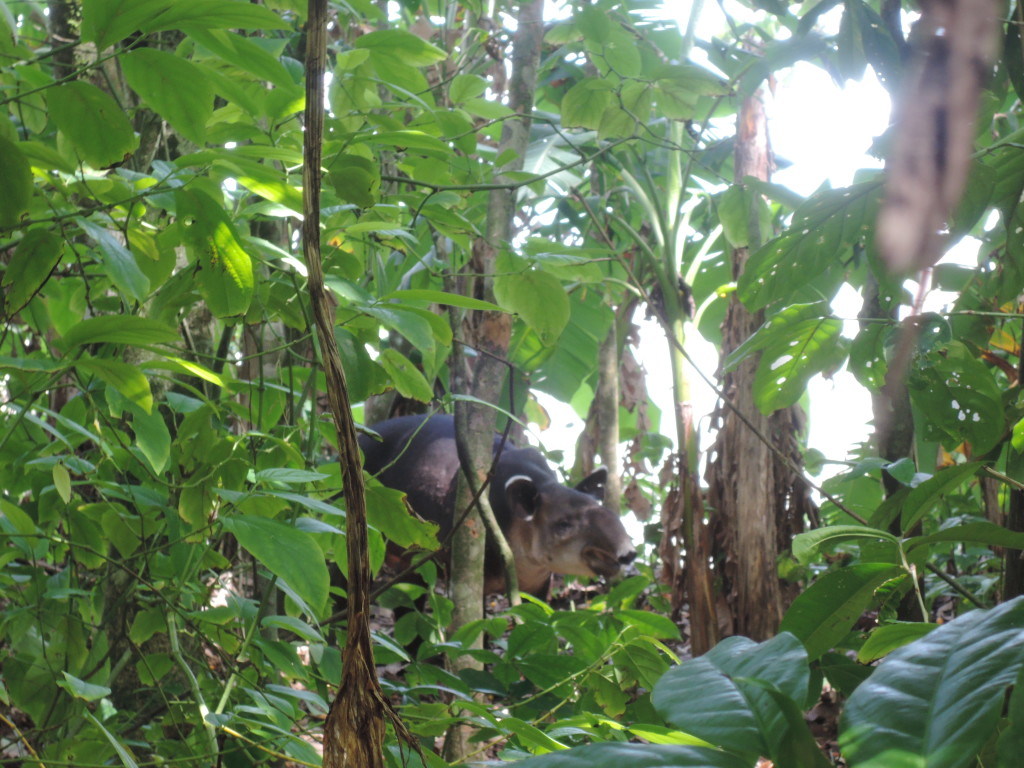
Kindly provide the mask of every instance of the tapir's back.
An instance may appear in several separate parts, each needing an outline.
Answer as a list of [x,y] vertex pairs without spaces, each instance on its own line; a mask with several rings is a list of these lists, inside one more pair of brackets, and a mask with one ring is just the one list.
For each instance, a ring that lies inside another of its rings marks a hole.
[[364,466],[367,472],[376,476],[385,485],[405,492],[412,507],[419,515],[440,525],[444,536],[450,525],[450,516],[447,512],[446,500],[459,467],[454,430],[454,422],[451,416],[440,415],[426,419],[418,414],[385,421],[372,427],[382,438],[382,442],[362,434],[359,439],[364,455]]

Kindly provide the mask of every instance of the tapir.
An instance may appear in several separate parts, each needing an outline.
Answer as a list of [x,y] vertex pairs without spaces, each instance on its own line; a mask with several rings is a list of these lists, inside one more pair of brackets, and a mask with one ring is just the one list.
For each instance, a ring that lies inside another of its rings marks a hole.
[[[612,577],[634,560],[637,552],[618,515],[602,505],[608,472],[600,468],[573,488],[562,485],[541,454],[532,447],[517,448],[495,436],[494,447],[497,458],[488,494],[489,502],[514,555],[520,590],[546,599],[552,574]],[[412,509],[423,518],[439,524],[442,540],[451,530],[455,513],[455,488],[460,466],[456,448],[454,418],[448,415],[404,416],[371,426],[382,439],[360,434],[359,442],[364,454],[364,468],[387,486],[404,492]],[[488,545],[485,556],[485,592],[503,592],[505,585],[504,569],[496,548]]]

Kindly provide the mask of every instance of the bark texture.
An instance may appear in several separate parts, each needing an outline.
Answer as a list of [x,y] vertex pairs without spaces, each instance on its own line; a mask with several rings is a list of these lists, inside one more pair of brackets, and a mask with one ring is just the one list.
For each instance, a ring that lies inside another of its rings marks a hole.
[[369,597],[371,585],[365,494],[360,456],[346,380],[334,334],[334,310],[326,292],[320,250],[320,192],[323,131],[324,79],[326,51],[327,0],[309,0],[306,49],[306,98],[303,181],[303,249],[308,270],[308,288],[327,381],[328,397],[337,433],[346,506],[346,540],[348,559],[349,622],[339,691],[329,711],[324,730],[324,768],[384,768],[383,750],[386,721],[390,721],[400,738],[418,751],[418,746],[381,691],[374,664],[369,623]]
[[[475,401],[457,400],[455,414],[460,460],[464,470],[459,482],[457,510],[465,510],[476,490],[485,483],[492,460],[493,435],[496,427],[495,411],[483,404],[498,404],[508,372],[507,357],[513,321],[507,312],[471,311],[454,336],[463,338],[467,347],[476,350],[471,360],[459,349],[453,354],[451,370],[468,378],[464,389],[455,382],[454,391],[473,395]],[[506,181],[503,172],[520,170],[528,143],[543,33],[543,1],[533,0],[519,5],[516,31],[513,39],[512,74],[509,84],[509,105],[518,116],[504,123],[497,157],[512,155],[514,159],[500,169],[496,181]],[[455,606],[452,631],[482,615],[483,562],[485,535],[484,523],[476,512],[471,512],[453,536],[450,583]],[[466,271],[475,276],[468,288],[474,297],[493,302],[493,277],[498,254],[512,240],[516,195],[514,188],[492,190],[488,201],[486,237],[475,242]],[[467,726],[456,726],[447,734],[444,756],[450,761],[463,760],[471,751],[469,739],[473,731]],[[454,660],[455,669],[476,663],[467,658]],[[479,494],[481,506],[486,504],[485,494]],[[492,530],[491,535],[501,536],[500,531]]]
[[[729,615],[718,620],[727,630],[761,641],[776,634],[786,604],[777,571],[777,554],[788,548],[790,535],[802,528],[802,517],[811,507],[802,481],[783,457],[799,461],[799,452],[795,434],[803,420],[798,408],[783,409],[769,416],[760,412],[754,402],[754,376],[760,358],[749,359],[722,379],[724,392],[732,407],[720,406],[717,416],[718,433],[712,452],[707,475],[720,574]],[[742,183],[748,175],[767,181],[773,166],[761,90],[744,100],[738,119],[735,158],[735,183]],[[764,321],[764,312],[751,313],[733,297],[723,327],[722,359],[744,342]],[[739,278],[750,255],[748,247],[733,250],[733,276]],[[760,243],[756,213],[751,213],[751,247]]]

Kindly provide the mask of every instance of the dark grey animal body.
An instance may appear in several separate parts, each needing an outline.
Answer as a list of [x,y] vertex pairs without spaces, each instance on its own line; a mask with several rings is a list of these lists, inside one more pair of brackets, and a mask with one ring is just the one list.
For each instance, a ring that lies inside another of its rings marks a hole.
[[[521,590],[545,598],[552,573],[591,576],[613,576],[635,559],[636,551],[618,516],[602,505],[607,472],[601,468],[574,488],[561,485],[541,454],[533,448],[518,448],[506,443],[498,458],[487,497],[513,552]],[[454,421],[451,416],[405,416],[373,425],[381,441],[362,434],[359,439],[364,455],[364,468],[387,486],[405,492],[413,511],[440,526],[442,539],[451,529],[454,513],[455,483],[460,468],[455,439]],[[495,547],[488,546],[485,564],[485,590],[489,593],[504,590],[504,572]],[[495,437],[494,450],[499,451],[500,437]]]

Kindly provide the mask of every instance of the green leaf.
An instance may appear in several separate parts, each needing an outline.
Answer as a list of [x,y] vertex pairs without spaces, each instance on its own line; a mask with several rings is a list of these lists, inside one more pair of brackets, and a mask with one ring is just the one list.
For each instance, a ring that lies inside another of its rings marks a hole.
[[255,290],[254,274],[250,257],[240,244],[232,222],[219,204],[202,191],[180,189],[175,192],[181,235],[198,266],[197,281],[200,293],[214,315],[221,318],[238,317],[247,312]]
[[438,549],[437,537],[438,527],[432,523],[423,521],[411,515],[404,499],[405,493],[384,486],[375,480],[370,480],[366,485],[366,491],[368,522],[390,540],[403,548],[415,547],[427,550]]
[[881,181],[869,181],[846,188],[819,192],[810,198],[794,212],[792,224],[782,235],[767,243],[752,255],[738,281],[738,289],[741,300],[753,312],[775,302],[793,303],[824,297],[829,301],[845,277],[854,245],[869,238],[883,191]]
[[65,350],[69,352],[78,346],[86,344],[108,343],[125,344],[144,347],[164,343],[169,344],[179,341],[179,336],[176,330],[156,320],[135,316],[118,316],[106,315],[83,320],[62,337],[62,344]]
[[126,115],[110,95],[91,84],[83,81],[75,81],[55,86],[46,93],[51,119],[74,146],[83,160],[92,167],[98,169],[121,162],[138,147],[138,140]]
[[66,467],[63,463],[58,462],[53,465],[52,470],[52,478],[54,483],[54,487],[65,504],[70,503],[71,497],[71,484],[70,475]]
[[725,363],[726,370],[733,370],[747,357],[757,351],[762,352],[754,380],[755,401],[762,412],[767,414],[795,403],[803,394],[810,378],[818,373],[838,368],[846,354],[846,344],[841,334],[842,322],[833,316],[826,301],[812,304],[790,306],[770,318],[759,329],[728,357]]
[[27,212],[33,189],[32,174],[29,162],[17,144],[0,136],[0,176],[4,181],[0,186],[0,227],[12,227],[17,224],[22,214]]
[[748,768],[752,764],[735,754],[694,746],[655,744],[630,744],[606,742],[556,752],[520,761],[516,764],[522,768],[622,768],[626,766],[630,768]]
[[148,379],[137,366],[131,365],[115,360],[84,357],[75,363],[75,367],[81,372],[96,375],[105,383],[115,389],[128,400],[134,403],[147,413],[151,413],[153,408],[153,398]]
[[880,626],[874,630],[858,651],[857,660],[863,664],[869,664],[914,641],[934,630],[938,625],[925,622],[899,622]]
[[819,553],[825,544],[841,540],[865,538],[872,539],[883,539],[898,543],[899,539],[886,531],[857,525],[834,525],[808,531],[794,536],[792,544],[792,552],[797,561],[805,565],[809,564]]
[[273,483],[296,484],[306,484],[329,478],[327,474],[308,470],[284,467],[263,469],[255,473],[255,480],[258,484],[262,482]]
[[402,395],[425,403],[430,402],[434,395],[432,387],[423,375],[409,359],[392,347],[381,351],[379,362],[393,382],[395,387]]
[[289,29],[291,25],[268,8],[255,4],[233,0],[174,0],[166,9],[143,27],[143,31],[156,31],[174,29],[187,25],[192,27],[199,26],[212,29]]
[[963,768],[975,764],[976,755],[990,738],[999,721],[1006,689],[1015,681],[1024,661],[1024,598],[1019,597],[993,609],[969,613],[939,627],[921,639],[892,653],[848,700],[841,723],[840,742],[842,753],[852,767],[873,761],[879,766],[891,754],[901,754],[928,768]]
[[555,344],[568,323],[570,316],[570,301],[561,283],[549,273],[539,270],[528,270],[496,275],[494,281],[494,294],[499,305],[504,309],[518,314],[525,323],[536,332],[542,343],[547,346]]
[[981,462],[969,462],[950,467],[942,470],[910,491],[902,505],[901,522],[901,531],[908,532],[925,515],[931,511],[942,497],[954,491],[970,478],[974,477],[985,465]]
[[613,86],[604,80],[598,79],[585,79],[573,86],[562,98],[561,107],[562,124],[568,128],[583,128],[595,130],[599,127],[605,110],[612,104],[612,96]]
[[[687,660],[667,672],[655,686],[651,701],[667,722],[690,734],[754,761],[760,756],[772,756],[777,752],[779,733],[785,722],[784,714],[763,686],[749,682],[748,678],[773,682],[790,697],[802,702],[807,696],[809,673],[806,653],[797,639],[785,633],[758,645],[747,638],[728,638],[703,657]],[[694,696],[693,691],[701,691],[701,696]]]
[[139,409],[133,409],[132,426],[136,444],[155,474],[160,475],[166,468],[170,458],[171,438],[166,424],[158,408],[153,408],[151,413],[144,412]]
[[155,18],[163,11],[180,0],[91,0],[82,4],[82,12],[81,33],[83,42],[95,42],[97,50],[103,50],[126,37],[134,31],[141,28],[145,21]]
[[[4,273],[0,284],[5,290],[4,305],[5,315],[9,317],[24,308],[46,282],[62,258],[64,241],[49,229],[30,229],[18,243]],[[3,163],[4,147],[0,139],[0,175],[4,174]],[[4,204],[2,198],[4,192],[0,192],[0,211]]]
[[112,733],[88,710],[82,713],[108,740],[117,754],[124,768],[139,768],[139,766],[129,749],[123,744],[121,740]]
[[1006,423],[1006,415],[1000,386],[984,363],[962,342],[950,341],[921,357],[909,378],[907,387],[914,405],[927,415],[923,430],[926,438],[939,441],[951,447],[965,441],[971,444],[973,455],[983,455],[993,448],[1001,439]]
[[746,247],[750,243],[749,230],[749,222],[751,211],[751,202],[748,189],[742,185],[731,185],[718,199],[717,210],[724,234],[730,245],[735,248]]
[[202,68],[183,58],[154,48],[139,48],[119,58],[128,84],[135,90],[147,105],[163,117],[178,131],[195,144],[204,145],[206,135],[206,125],[213,113],[214,90]]
[[352,203],[362,208],[369,208],[377,203],[380,187],[380,170],[376,163],[364,157],[343,153],[334,157],[328,167],[328,177],[338,197],[344,201]]
[[241,545],[274,574],[285,582],[309,607],[314,614],[318,614],[326,607],[329,584],[329,577],[323,553],[312,535],[275,520],[251,516],[222,516],[220,520],[226,529],[235,535]]
[[92,684],[78,678],[62,670],[64,681],[57,681],[57,685],[63,688],[76,697],[88,701],[95,701],[111,694],[111,690],[109,687]]
[[972,543],[1016,549],[1024,549],[1024,532],[1012,531],[1006,528],[987,521],[976,521],[958,525],[952,526],[929,535],[911,538],[905,543],[905,547],[908,552],[920,546],[925,546],[941,542],[955,542]]
[[150,292],[150,281],[139,267],[134,256],[117,238],[109,229],[84,217],[77,217],[76,221],[85,233],[97,243],[103,256],[103,263],[106,268],[106,273],[117,288],[129,297],[139,302],[143,301]]
[[294,87],[295,82],[289,72],[277,58],[248,38],[226,30],[214,29],[204,29],[197,25],[189,24],[183,31],[194,41],[225,61],[235,65],[248,74],[260,80],[268,81],[282,88]]
[[795,599],[781,622],[780,631],[790,632],[801,639],[811,660],[819,658],[843,639],[851,630],[859,616],[875,602],[875,591],[886,582],[907,577],[902,568],[884,563],[862,563],[824,574]]
[[354,45],[358,49],[366,49],[384,54],[409,66],[416,67],[427,66],[446,59],[448,55],[446,52],[411,33],[401,29],[385,29],[368,33],[357,38]]
[[455,75],[449,86],[449,98],[453,105],[460,105],[468,100],[480,97],[486,90],[488,82],[478,75],[468,74]]
[[400,301],[407,300],[434,303],[446,306],[454,306],[462,308],[486,311],[506,311],[495,304],[470,297],[438,290],[424,289],[406,289],[393,291],[381,297],[381,302],[387,302],[393,299]]

